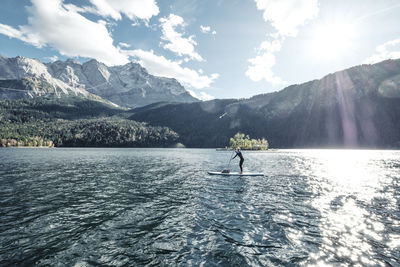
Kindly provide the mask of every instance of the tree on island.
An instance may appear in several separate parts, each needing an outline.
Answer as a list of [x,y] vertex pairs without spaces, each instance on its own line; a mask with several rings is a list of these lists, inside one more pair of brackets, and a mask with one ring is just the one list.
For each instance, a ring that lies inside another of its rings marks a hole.
[[250,139],[250,136],[239,132],[235,134],[233,138],[230,138],[230,148],[233,149],[239,147],[244,150],[268,150],[269,145],[268,141],[264,138],[260,139]]

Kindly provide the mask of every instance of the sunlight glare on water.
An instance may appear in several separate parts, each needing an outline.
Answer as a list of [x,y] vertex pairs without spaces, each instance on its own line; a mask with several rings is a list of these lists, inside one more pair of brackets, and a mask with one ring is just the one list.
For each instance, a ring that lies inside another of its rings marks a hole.
[[[324,193],[312,199],[312,206],[321,211],[322,246],[318,253],[309,255],[315,259],[319,259],[319,263],[331,261],[334,255],[353,263],[357,266],[372,265],[378,265],[385,266],[385,262],[373,259],[369,256],[374,253],[370,241],[383,242],[390,247],[394,248],[392,244],[398,243],[397,236],[388,235],[385,239],[382,234],[385,229],[384,225],[376,215],[371,215],[360,202],[370,205],[373,199],[384,199],[388,200],[386,204],[388,209],[398,212],[398,204],[393,196],[385,190],[385,186],[391,182],[390,175],[398,175],[397,171],[391,173],[381,165],[386,163],[385,158],[387,152],[356,150],[312,150],[305,153],[307,161],[312,162],[311,171],[316,178],[317,186],[325,185]],[[333,242],[332,237],[336,237]]]
[[[219,152],[212,149],[108,149],[92,148],[58,149],[0,149],[0,266],[159,266],[400,266],[400,174],[400,151],[348,150],[282,150],[263,152],[243,151],[245,172],[264,172],[264,177],[209,176],[206,172],[227,169],[231,151]],[[230,165],[231,171],[238,171],[238,161],[233,160]]]

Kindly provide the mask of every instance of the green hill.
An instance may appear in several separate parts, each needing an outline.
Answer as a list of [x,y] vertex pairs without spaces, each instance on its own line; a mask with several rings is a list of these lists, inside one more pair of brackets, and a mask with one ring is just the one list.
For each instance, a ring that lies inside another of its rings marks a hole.
[[175,144],[179,136],[167,127],[150,126],[145,123],[141,123],[125,119],[126,110],[114,107],[103,102],[77,97],[65,97],[61,98],[40,98],[13,100],[0,100],[0,137],[2,146],[62,146],[125,147],[163,147]]
[[254,138],[266,138],[272,147],[393,147],[400,147],[400,60],[388,60],[374,65],[363,65],[355,67],[329,75],[321,79],[308,82],[303,84],[290,86],[278,92],[254,96],[250,99],[238,100],[215,100],[199,103],[177,104],[156,104],[133,110],[130,119],[169,127],[180,135],[180,141],[188,147],[223,147],[229,145],[229,139],[237,132],[248,134]]

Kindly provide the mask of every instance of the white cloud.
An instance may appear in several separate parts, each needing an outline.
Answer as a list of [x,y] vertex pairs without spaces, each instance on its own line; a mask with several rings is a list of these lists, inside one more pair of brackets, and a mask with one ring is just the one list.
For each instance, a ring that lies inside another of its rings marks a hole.
[[202,91],[203,92],[196,93],[192,90],[187,90],[192,96],[198,99],[205,101],[215,99],[215,97]]
[[134,27],[140,26],[140,25],[139,21],[135,21],[130,25]]
[[377,53],[367,58],[364,63],[369,64],[373,64],[388,59],[395,59],[400,58],[400,39],[394,39],[396,40],[389,41],[377,47],[376,50]]
[[133,20],[140,19],[148,21],[150,18],[159,14],[159,8],[154,0],[90,0],[93,6],[88,6],[83,8],[84,11],[94,13],[104,17],[110,17],[116,20],[122,20],[122,14],[126,15],[129,19]]
[[206,34],[210,32],[211,31],[211,27],[210,26],[206,26],[200,25],[201,32],[206,33]]
[[263,41],[260,45],[259,50],[260,52],[265,51],[270,53],[274,53],[275,52],[280,51],[281,47],[281,41],[280,41],[277,39],[276,39],[271,42],[267,41]]
[[319,9],[318,0],[254,0],[256,3],[259,10],[263,11],[263,17],[266,22],[270,22],[272,26],[276,29],[281,36],[289,36],[293,37],[297,36],[298,32],[298,27],[305,24],[308,20],[312,20],[318,15]]
[[129,48],[131,45],[128,44],[123,42],[121,42],[117,45],[122,48]]
[[211,33],[211,28],[210,26],[206,26],[200,25],[200,29],[202,33],[215,35],[216,33],[216,32],[214,29]]
[[[252,65],[247,68],[246,74],[251,80],[257,82],[263,80],[267,81],[274,85],[283,85],[287,83],[273,73],[272,69],[276,62],[274,52],[280,50],[280,46],[272,44],[266,44],[269,42],[264,41],[260,47],[260,53],[254,58],[249,59],[249,61]],[[265,50],[264,47],[269,47]]]
[[47,59],[51,61],[52,62],[54,62],[58,60],[59,59],[58,56],[54,55],[55,56],[49,57],[44,58]]
[[17,29],[7,25],[0,24],[0,33],[4,34],[10,37],[19,39],[40,48],[41,47],[48,45],[56,49],[63,55],[73,57],[78,56],[83,57],[94,58],[109,65],[124,64],[128,62],[128,57],[120,52],[120,49],[113,45],[113,40],[107,29],[104,21],[93,22],[80,15],[77,10],[73,5],[64,5],[62,0],[54,0],[50,1],[44,0],[32,0],[32,6],[28,7],[29,16],[27,25],[19,26]]
[[281,47],[281,42],[278,40],[274,40],[271,42],[266,41],[262,42],[258,50],[258,55],[254,58],[248,60],[252,65],[247,68],[246,74],[251,80],[257,82],[263,80],[269,82],[274,85],[284,85],[287,83],[273,73],[272,69],[276,62],[275,52],[280,51]]
[[274,40],[270,41],[265,41],[260,44],[257,54],[257,56],[248,60],[251,64],[246,71],[246,75],[253,81],[259,81],[264,80],[275,85],[284,85],[287,83],[279,77],[275,75],[272,69],[275,65],[276,61],[275,53],[280,51],[282,44],[286,37],[293,37],[297,36],[299,27],[303,25],[308,21],[314,19],[319,13],[318,0],[254,0],[259,10],[263,11],[263,17],[265,21],[270,23],[275,28],[277,32],[269,35]]
[[139,50],[126,50],[122,52],[139,59],[138,63],[148,70],[150,74],[171,78],[175,78],[184,85],[192,87],[197,89],[206,88],[217,79],[219,75],[215,73],[208,76],[199,74],[197,71],[181,66],[181,62],[176,62],[169,60],[162,56],[155,55],[153,51],[146,51],[138,49]]
[[161,38],[168,43],[163,44],[163,48],[171,51],[175,53],[180,56],[187,56],[194,60],[203,61],[203,59],[195,50],[195,46],[198,44],[194,40],[194,35],[187,37],[183,37],[183,34],[176,31],[176,28],[179,27],[184,28],[186,25],[182,17],[170,13],[169,17],[165,17],[160,19],[162,30],[163,34]]
[[8,25],[2,24],[0,24],[0,34],[2,34],[10,37],[11,38],[16,38],[22,40],[22,41],[30,43],[38,47],[40,47],[42,46],[40,41],[38,37],[37,37],[32,34],[26,34],[24,33],[20,30],[14,28]]

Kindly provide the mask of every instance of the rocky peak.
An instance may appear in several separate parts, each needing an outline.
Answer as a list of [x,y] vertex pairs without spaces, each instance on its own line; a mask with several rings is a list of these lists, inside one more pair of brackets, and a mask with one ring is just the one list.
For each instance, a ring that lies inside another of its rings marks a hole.
[[140,64],[133,62],[119,66],[108,67],[104,64],[94,59],[82,64],[75,60],[71,59],[44,64],[37,60],[22,57],[10,58],[0,58],[0,78],[7,79],[21,79],[27,76],[34,76],[43,78],[55,87],[61,89],[63,92],[72,91],[80,93],[85,92],[90,92],[120,105],[128,107],[136,107],[162,101],[167,102],[192,102],[197,100],[189,94],[181,84],[177,80],[163,77],[157,77],[150,74]]
[[[27,76],[31,76],[42,77],[46,79],[52,77],[48,72],[47,67],[37,59],[26,58],[24,57],[18,56],[14,58],[9,58],[6,63],[6,68],[8,67],[10,71],[8,76],[3,78],[16,79],[21,79]],[[2,73],[0,73],[1,77],[6,76]]]
[[110,80],[110,75],[111,75],[108,67],[104,64],[94,59],[90,60],[91,61],[86,62],[82,65],[82,69],[88,79],[92,84],[96,85],[100,82],[105,83],[103,82],[108,82],[109,78]]
[[[2,59],[0,62],[0,78],[4,80],[8,80],[12,79],[17,80],[21,80],[27,77],[33,77],[41,79],[52,86],[56,95],[73,93],[74,94],[78,94],[87,95],[88,93],[80,87],[78,88],[74,86],[67,84],[61,80],[54,77],[54,74],[57,70],[56,66],[61,64],[62,65],[61,61],[53,65],[45,64],[36,59],[27,58],[18,56],[14,58]],[[58,71],[62,69],[69,69],[64,67],[66,66],[58,66]],[[35,95],[40,96],[39,91],[32,90],[38,93]]]
[[70,58],[65,61],[68,65],[80,65],[82,64],[78,61],[71,58]]

